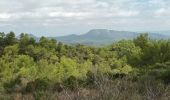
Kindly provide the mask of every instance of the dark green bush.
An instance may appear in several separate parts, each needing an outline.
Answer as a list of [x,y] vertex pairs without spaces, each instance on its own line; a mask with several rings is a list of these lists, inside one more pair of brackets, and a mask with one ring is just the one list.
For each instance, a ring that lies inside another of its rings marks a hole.
[[43,91],[48,90],[49,84],[49,80],[45,78],[43,79],[37,79],[34,81],[27,83],[26,90],[26,92],[41,91]]

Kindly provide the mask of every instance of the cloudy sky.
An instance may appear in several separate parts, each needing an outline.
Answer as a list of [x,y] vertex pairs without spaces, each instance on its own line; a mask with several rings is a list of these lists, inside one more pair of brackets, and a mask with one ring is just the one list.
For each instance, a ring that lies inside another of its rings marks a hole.
[[153,31],[170,30],[170,0],[0,0],[0,31],[4,31],[6,32],[13,31],[18,33],[25,32],[37,35],[54,36],[64,35],[71,34],[81,34],[86,32],[91,29],[112,29],[116,30],[137,31]]

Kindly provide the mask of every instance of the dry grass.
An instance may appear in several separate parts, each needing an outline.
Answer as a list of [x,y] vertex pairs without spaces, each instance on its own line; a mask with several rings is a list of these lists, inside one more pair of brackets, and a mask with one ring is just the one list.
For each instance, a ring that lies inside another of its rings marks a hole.
[[166,86],[160,83],[150,79],[136,82],[133,82],[127,78],[119,79],[112,81],[107,78],[104,77],[99,79],[93,80],[95,81],[93,86],[89,87],[81,87],[77,86],[74,90],[72,90],[66,87],[63,87],[63,91],[59,92],[55,91],[40,91],[32,93],[28,93],[22,94],[23,93],[4,94],[0,94],[0,100],[45,100],[170,100],[170,87],[168,86]]

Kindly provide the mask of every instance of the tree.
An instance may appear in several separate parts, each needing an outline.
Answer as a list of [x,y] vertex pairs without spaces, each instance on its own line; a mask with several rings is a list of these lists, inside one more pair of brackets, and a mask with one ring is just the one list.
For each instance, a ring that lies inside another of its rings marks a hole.
[[[19,49],[19,47],[17,43],[16,45],[8,46],[7,45],[4,49],[4,53],[3,51],[4,55],[8,55],[12,57],[15,55],[18,55]],[[12,58],[11,57],[11,59],[12,59]]]
[[21,53],[25,54],[27,50],[28,45],[35,45],[35,39],[31,37],[27,34],[21,33],[20,36],[20,40],[19,44],[20,48],[20,53]]
[[162,63],[166,62],[170,60],[169,53],[170,55],[170,42],[165,40],[161,40],[157,41],[151,41],[150,45],[149,45],[142,50],[143,54],[142,55],[142,64],[145,65],[152,65],[156,63]]
[[4,46],[4,41],[5,33],[4,32],[0,32],[0,47]]
[[4,41],[5,33],[4,32],[0,32],[0,57],[3,52],[4,44],[5,46]]
[[13,32],[8,32],[10,33],[6,34],[6,38],[5,36],[4,41],[5,45],[12,45],[17,43],[17,39],[15,37],[15,33]]
[[57,41],[53,39],[50,40],[50,39],[43,37],[41,37],[39,41],[40,46],[44,47],[48,49],[56,49],[57,43]]
[[123,41],[119,41],[119,42],[114,44],[112,47],[112,51],[116,52],[117,58],[120,59],[124,57],[127,58],[127,62],[133,66],[140,66],[138,65],[141,60],[141,58],[142,52],[140,47],[136,46],[135,45],[133,41],[125,40],[121,40]]
[[67,58],[63,56],[62,58],[61,56],[60,65],[60,70],[63,70],[63,79],[66,79],[70,77],[71,76],[78,77],[79,75],[79,73],[76,62],[73,60],[69,58]]
[[148,46],[149,39],[148,34],[149,33],[145,33],[143,34],[142,34],[133,40],[136,46],[138,46],[143,49],[147,46]]

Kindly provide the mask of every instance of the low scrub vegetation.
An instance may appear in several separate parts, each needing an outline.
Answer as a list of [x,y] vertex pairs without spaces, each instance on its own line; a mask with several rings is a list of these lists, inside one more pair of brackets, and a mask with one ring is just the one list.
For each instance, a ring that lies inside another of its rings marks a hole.
[[122,40],[111,45],[104,47],[99,48],[86,46],[78,44],[74,46],[66,45],[53,39],[42,37],[38,41],[31,37],[27,34],[22,33],[19,38],[16,38],[14,33],[12,32],[5,34],[2,31],[0,34],[0,100],[9,100],[13,99],[20,100],[169,100],[170,98],[170,40],[153,40],[149,39],[147,34],[142,34],[138,37],[133,40]]

